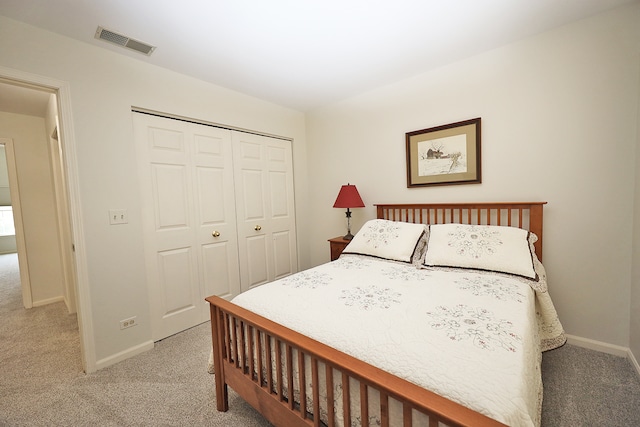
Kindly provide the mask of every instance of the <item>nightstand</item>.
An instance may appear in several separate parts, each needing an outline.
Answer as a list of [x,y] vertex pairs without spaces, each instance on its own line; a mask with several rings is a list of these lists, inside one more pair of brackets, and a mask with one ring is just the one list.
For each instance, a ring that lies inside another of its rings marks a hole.
[[331,261],[338,259],[344,249],[349,243],[352,240],[346,240],[341,236],[337,237],[328,240],[330,243]]

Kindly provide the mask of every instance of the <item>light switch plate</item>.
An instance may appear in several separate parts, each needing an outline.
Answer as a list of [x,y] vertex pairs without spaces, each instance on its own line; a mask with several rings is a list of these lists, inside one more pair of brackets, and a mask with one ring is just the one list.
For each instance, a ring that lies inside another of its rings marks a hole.
[[111,225],[124,224],[128,223],[127,209],[110,209],[109,212],[109,217],[110,223]]

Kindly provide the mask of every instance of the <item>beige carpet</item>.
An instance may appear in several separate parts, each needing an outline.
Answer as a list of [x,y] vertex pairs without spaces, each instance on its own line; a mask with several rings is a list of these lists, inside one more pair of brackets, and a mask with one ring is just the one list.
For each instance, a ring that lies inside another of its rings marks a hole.
[[27,310],[23,309],[16,256],[0,254],[0,426],[269,426],[266,420],[234,393],[230,391],[230,411],[220,414],[215,408],[213,376],[206,372],[210,340],[210,325],[206,323],[157,343],[153,350],[87,376],[82,371],[76,315],[68,315],[63,302]]
[[[215,410],[213,377],[206,372],[210,341],[209,323],[204,324],[163,340],[152,350],[89,375],[82,374],[76,316],[68,316],[63,302],[26,310],[22,306],[16,257],[0,255],[0,426],[222,426],[245,427],[270,425],[230,389],[230,410],[224,414]],[[542,370],[545,388],[543,406],[542,427],[589,426],[640,426],[640,379],[627,359],[566,345],[561,348],[544,354]]]

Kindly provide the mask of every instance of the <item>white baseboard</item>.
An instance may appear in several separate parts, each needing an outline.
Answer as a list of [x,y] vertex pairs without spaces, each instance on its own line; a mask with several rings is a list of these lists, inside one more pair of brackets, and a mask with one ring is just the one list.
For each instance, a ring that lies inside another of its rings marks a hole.
[[63,296],[59,296],[57,297],[51,298],[43,300],[37,301],[33,301],[32,303],[32,307],[37,307],[46,305],[62,301],[64,301],[64,300]]
[[631,351],[632,350],[629,350],[628,355],[628,357],[630,361],[636,370],[637,373],[640,377],[640,365],[639,365],[637,360]]
[[567,339],[567,343],[573,345],[613,355],[627,358],[631,362],[637,373],[640,377],[640,365],[632,352],[628,347],[624,347],[598,341],[586,338],[579,337],[571,335],[566,335]]
[[629,348],[615,345],[590,339],[566,334],[566,337],[569,344],[614,355],[622,357],[627,357],[629,353]]
[[154,341],[148,341],[141,344],[130,348],[121,352],[100,360],[96,361],[96,370],[98,370],[112,365],[129,358],[150,350],[154,348]]

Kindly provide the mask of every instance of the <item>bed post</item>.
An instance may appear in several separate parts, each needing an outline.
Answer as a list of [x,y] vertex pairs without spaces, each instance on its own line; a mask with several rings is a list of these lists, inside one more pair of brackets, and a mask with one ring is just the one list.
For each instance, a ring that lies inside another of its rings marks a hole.
[[543,206],[548,202],[540,202],[538,203],[532,203],[530,207],[530,231],[536,234],[539,240],[534,244],[536,250],[536,254],[539,260],[542,261],[543,239]]
[[218,411],[224,412],[228,411],[228,389],[225,380],[223,363],[222,358],[224,349],[223,346],[223,338],[219,327],[222,313],[220,311],[218,307],[211,303],[210,304],[210,311],[212,335],[212,344],[214,360],[214,371],[217,407]]

